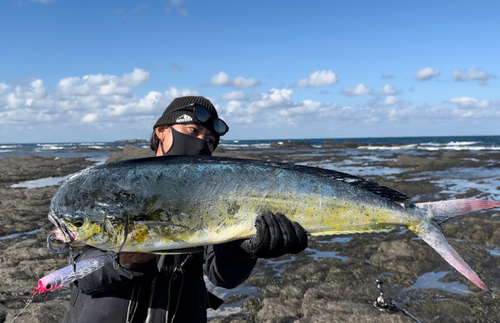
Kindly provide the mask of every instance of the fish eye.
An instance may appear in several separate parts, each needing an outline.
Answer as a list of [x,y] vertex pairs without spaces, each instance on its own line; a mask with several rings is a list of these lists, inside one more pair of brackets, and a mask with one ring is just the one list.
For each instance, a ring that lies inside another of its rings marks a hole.
[[76,227],[78,227],[78,228],[83,226],[85,222],[83,217],[78,216],[80,217],[76,217],[72,220],[72,224]]

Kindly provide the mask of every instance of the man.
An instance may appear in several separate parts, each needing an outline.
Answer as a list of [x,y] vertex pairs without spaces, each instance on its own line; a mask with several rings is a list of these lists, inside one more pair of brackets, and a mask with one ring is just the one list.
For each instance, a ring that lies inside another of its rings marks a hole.
[[[277,257],[287,253],[297,253],[307,248],[307,236],[305,231],[298,223],[289,221],[284,215],[265,212],[256,219],[257,236],[251,239],[235,241],[219,245],[206,246],[202,252],[174,255],[158,255],[142,253],[120,253],[118,262],[111,263],[99,270],[77,281],[72,287],[70,305],[63,319],[62,323],[137,322],[151,322],[155,323],[174,322],[207,322],[206,311],[208,307],[217,308],[222,301],[207,292],[203,276],[204,272],[214,285],[226,288],[234,288],[248,278],[258,258],[268,258]],[[229,129],[226,123],[218,117],[216,109],[208,99],[200,96],[189,96],[174,99],[155,124],[151,140],[151,149],[156,152],[156,156],[171,155],[211,155],[217,146],[220,139]],[[96,257],[105,252],[91,247],[81,255],[78,260]]]

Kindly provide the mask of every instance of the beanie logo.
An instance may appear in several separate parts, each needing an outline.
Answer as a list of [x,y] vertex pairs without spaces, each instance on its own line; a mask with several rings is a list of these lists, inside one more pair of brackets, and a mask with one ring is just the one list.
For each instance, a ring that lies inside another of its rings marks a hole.
[[193,122],[193,118],[188,115],[185,114],[181,116],[176,119],[176,123],[188,123]]

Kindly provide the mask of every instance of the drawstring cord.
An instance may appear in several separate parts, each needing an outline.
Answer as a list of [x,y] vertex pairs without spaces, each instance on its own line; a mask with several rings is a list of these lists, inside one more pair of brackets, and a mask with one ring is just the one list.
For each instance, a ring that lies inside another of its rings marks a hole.
[[151,291],[151,295],[149,300],[148,307],[147,316],[145,321],[146,323],[150,322],[151,318],[152,308],[152,304],[154,296],[155,285],[156,283],[157,277],[156,275],[153,279],[150,287]]
[[[129,302],[127,309],[127,319],[126,323],[128,323],[132,322],[137,310],[139,299],[140,291],[142,288],[142,284],[139,282],[137,282],[133,284],[133,288],[130,301]],[[133,309],[132,307],[134,297],[138,298],[135,302],[135,305]],[[139,288],[137,288],[137,285],[139,285]],[[137,289],[137,294],[135,297],[136,292]]]

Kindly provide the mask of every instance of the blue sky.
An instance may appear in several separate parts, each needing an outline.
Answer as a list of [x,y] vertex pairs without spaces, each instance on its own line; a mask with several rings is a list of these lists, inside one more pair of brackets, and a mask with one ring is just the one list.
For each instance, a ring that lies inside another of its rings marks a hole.
[[203,95],[211,100],[231,129],[224,139],[267,139],[471,135],[500,135],[500,59],[500,28],[497,17],[500,7],[499,1],[244,1],[226,0],[216,1],[172,0],[155,1],[3,0],[0,5],[0,143],[87,141],[111,141],[120,139],[149,138],[154,123],[173,98],[184,95]]

